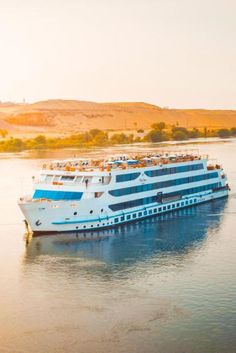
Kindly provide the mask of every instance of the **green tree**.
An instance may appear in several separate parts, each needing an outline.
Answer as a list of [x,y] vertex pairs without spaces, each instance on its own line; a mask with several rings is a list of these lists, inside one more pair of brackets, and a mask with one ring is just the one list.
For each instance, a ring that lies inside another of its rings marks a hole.
[[168,136],[167,135],[164,131],[156,130],[152,130],[146,135],[144,140],[152,142],[159,142],[166,141],[168,140]]
[[93,140],[94,137],[102,132],[101,130],[94,128],[96,129],[91,129],[89,132],[89,134]]
[[106,133],[102,131],[98,132],[100,133],[97,133],[91,142],[92,145],[102,146],[107,144],[108,142],[108,137],[107,133]]
[[188,131],[188,137],[191,138],[196,138],[201,137],[201,134],[199,130],[195,128],[192,130]]
[[187,136],[186,132],[179,130],[177,130],[173,132],[172,135],[173,140],[180,141],[189,139],[188,138],[188,134]]
[[159,130],[161,131],[165,129],[166,127],[166,126],[165,122],[158,122],[160,123],[155,123],[151,125],[151,128],[154,130]]
[[224,129],[219,129],[217,134],[219,134],[217,135],[221,138],[226,138],[230,136],[230,130],[223,128]]
[[110,140],[112,144],[125,144],[132,143],[133,141],[133,136],[132,134],[128,136],[123,133],[117,134],[119,133],[112,135]]
[[36,143],[36,144],[41,145],[46,143],[46,137],[43,135],[39,135],[35,137],[34,140]]
[[236,136],[236,127],[232,127],[230,130],[230,132],[232,136]]

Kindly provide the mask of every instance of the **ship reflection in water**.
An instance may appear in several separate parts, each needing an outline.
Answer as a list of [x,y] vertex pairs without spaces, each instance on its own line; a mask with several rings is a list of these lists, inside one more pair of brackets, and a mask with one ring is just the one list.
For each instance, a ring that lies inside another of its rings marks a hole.
[[133,264],[146,261],[155,258],[165,258],[167,263],[169,258],[175,258],[179,261],[184,260],[185,256],[190,256],[193,251],[203,244],[207,237],[207,234],[212,231],[216,232],[218,227],[220,226],[221,218],[227,200],[216,200],[213,202],[163,215],[159,217],[155,217],[127,225],[120,226],[116,228],[92,232],[76,233],[63,233],[55,235],[45,235],[31,238],[26,248],[25,261],[30,262],[40,255],[47,255],[65,258],[66,257],[76,257],[96,260],[110,266],[115,265],[117,270],[117,266],[126,264],[128,267]]
[[[228,212],[229,204],[235,199],[221,199],[167,215],[99,232],[50,235],[31,238],[26,248],[22,264],[22,287],[29,289],[24,294],[24,306],[27,313],[33,306],[34,310],[31,322],[32,342],[27,345],[33,353],[44,353],[52,341],[56,352],[87,353],[99,352],[170,353],[197,352],[217,353],[220,346],[220,353],[234,353],[235,339],[235,316],[232,312],[232,306],[235,300],[235,290],[228,284],[233,282],[233,273],[229,269],[234,260],[229,255],[225,256],[233,245],[227,241],[228,232],[224,227],[232,216]],[[37,336],[45,343],[40,351],[31,350]],[[227,298],[225,301],[225,288],[227,288]],[[228,332],[226,341],[224,332]]]

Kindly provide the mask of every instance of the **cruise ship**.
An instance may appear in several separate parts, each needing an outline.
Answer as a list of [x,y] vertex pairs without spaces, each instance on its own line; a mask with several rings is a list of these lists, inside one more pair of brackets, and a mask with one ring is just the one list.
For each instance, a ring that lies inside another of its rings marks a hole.
[[229,188],[226,175],[221,165],[210,162],[207,156],[201,156],[195,153],[154,153],[115,156],[104,160],[92,160],[76,159],[60,161],[54,161],[43,165],[39,178],[34,180],[33,195],[21,197],[18,202],[20,208],[24,215],[27,226],[36,234],[43,233],[75,231],[75,232],[107,228],[159,215],[228,196]]

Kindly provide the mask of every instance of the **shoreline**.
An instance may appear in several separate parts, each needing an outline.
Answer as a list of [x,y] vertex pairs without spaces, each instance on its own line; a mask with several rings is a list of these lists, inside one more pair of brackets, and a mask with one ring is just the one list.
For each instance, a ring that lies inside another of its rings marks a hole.
[[[159,149],[163,148],[168,149],[175,146],[179,148],[181,146],[196,145],[208,145],[216,143],[223,143],[232,142],[236,141],[236,138],[225,138],[225,139],[214,137],[205,138],[191,139],[183,141],[179,141],[147,142],[142,142],[127,144],[121,144],[102,146],[79,147],[49,148],[41,148],[43,149],[36,148],[28,149],[20,151],[14,151],[8,152],[0,151],[0,159],[15,158],[13,157],[26,159],[30,158],[35,159],[45,159],[43,158],[49,159],[60,153],[63,155],[64,154],[76,152],[75,157],[77,158],[82,155],[90,155],[90,159],[93,156],[91,155],[103,152],[106,155],[112,154],[116,149],[118,153],[128,153],[128,149],[132,153],[143,151],[149,152],[154,149]],[[50,154],[52,157],[49,157]]]

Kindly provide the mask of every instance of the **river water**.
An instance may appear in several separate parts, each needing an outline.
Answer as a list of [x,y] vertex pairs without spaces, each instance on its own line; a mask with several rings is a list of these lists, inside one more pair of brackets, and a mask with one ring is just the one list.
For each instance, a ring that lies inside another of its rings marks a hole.
[[[109,352],[158,353],[236,353],[236,156],[236,140],[226,142],[196,145],[200,152],[208,154],[223,164],[228,175],[231,192],[230,198],[216,201],[164,216],[160,219],[153,218],[109,231],[88,233],[87,235],[66,234],[37,237],[26,241],[23,218],[15,202],[19,196],[30,191],[32,184],[31,177],[36,174],[42,159],[49,158],[67,157],[80,153],[76,151],[33,152],[29,154],[7,155],[0,156],[0,281],[0,353],[52,353],[105,353]],[[98,155],[104,153],[115,153],[114,149],[80,152],[83,155]],[[174,147],[180,149],[196,147],[189,145]],[[130,151],[136,147],[127,147]],[[154,147],[146,145],[149,150]]]

